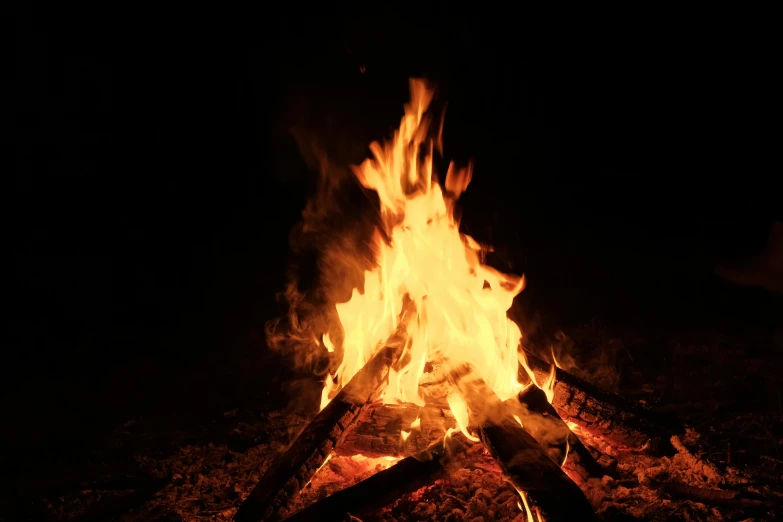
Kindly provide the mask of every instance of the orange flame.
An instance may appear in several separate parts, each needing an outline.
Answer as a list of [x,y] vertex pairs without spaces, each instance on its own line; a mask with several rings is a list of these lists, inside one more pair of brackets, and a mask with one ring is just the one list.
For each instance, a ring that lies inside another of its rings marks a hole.
[[[344,334],[340,351],[325,334],[323,344],[342,358],[334,377],[326,380],[322,395],[321,408],[356,374],[395,330],[405,295],[413,301],[417,316],[407,327],[408,340],[398,370],[391,372],[383,399],[385,403],[405,402],[423,405],[425,401],[419,382],[427,367],[443,375],[467,362],[503,401],[514,396],[524,387],[518,381],[518,348],[522,334],[519,327],[506,315],[514,299],[524,287],[524,278],[502,273],[482,263],[483,248],[469,236],[460,234],[453,212],[456,199],[467,189],[472,177],[472,166],[462,169],[450,164],[443,185],[438,183],[433,163],[433,149],[440,150],[442,123],[436,137],[430,137],[430,118],[427,111],[434,94],[421,80],[411,80],[411,96],[398,129],[389,143],[371,143],[372,157],[353,170],[363,186],[376,192],[380,201],[381,226],[373,239],[377,265],[365,273],[363,292],[356,288],[347,302],[335,305]],[[451,399],[450,404],[465,436],[476,438],[466,432],[467,412],[465,402]]]
[[536,516],[537,521],[533,519],[533,511],[530,506],[525,492],[518,489],[512,484],[514,488],[520,496],[524,505],[524,509],[521,503],[517,502],[517,505],[521,512],[526,512],[527,522],[543,522],[539,509],[537,507],[535,508]]

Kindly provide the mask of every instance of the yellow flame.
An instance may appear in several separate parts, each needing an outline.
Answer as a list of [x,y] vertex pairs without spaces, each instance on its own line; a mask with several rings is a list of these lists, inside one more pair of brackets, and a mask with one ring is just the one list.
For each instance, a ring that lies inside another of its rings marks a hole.
[[410,435],[411,432],[409,431],[401,430],[401,434],[402,440],[403,442],[407,440],[407,439]]
[[453,393],[446,397],[450,408],[454,414],[459,429],[465,436],[469,440],[475,442],[479,442],[480,439],[468,432],[469,419],[468,408],[462,396],[457,393]]
[[321,400],[321,409],[327,405],[334,390],[338,389],[338,385],[337,381],[335,377],[330,374],[324,382],[324,388],[322,389]]
[[568,438],[566,438],[566,447],[565,454],[562,464],[561,462],[561,467],[565,465],[567,460],[570,448],[570,444]]
[[331,353],[334,352],[334,346],[330,338],[328,333],[325,333],[322,338],[323,345],[326,347],[327,351]]
[[524,510],[518,502],[518,506],[522,512],[526,512],[527,516],[527,522],[535,522],[532,515],[532,511],[529,505],[526,493],[518,489],[517,491],[521,498],[524,505]]
[[555,347],[551,347],[551,351],[552,361],[554,365],[558,368],[562,368],[562,367],[558,362],[555,355],[554,348]]
[[417,417],[416,420],[411,423],[411,428],[419,428],[421,424],[421,420],[420,417]]
[[[468,236],[461,234],[453,212],[456,200],[467,189],[472,177],[472,166],[461,169],[451,164],[441,185],[433,164],[433,150],[441,148],[441,135],[430,137],[430,118],[427,111],[434,94],[422,81],[411,80],[411,100],[406,106],[399,127],[390,141],[383,144],[375,142],[370,145],[372,156],[353,170],[362,186],[377,193],[380,203],[381,224],[373,238],[376,266],[365,272],[363,290],[354,289],[350,300],[335,305],[344,334],[341,345],[331,347],[343,355],[334,379],[326,379],[321,408],[352,378],[395,330],[404,297],[410,298],[415,306],[416,319],[407,323],[408,340],[398,369],[391,373],[383,401],[425,404],[419,382],[427,366],[443,374],[468,363],[503,401],[515,396],[523,387],[518,381],[518,348],[521,336],[520,328],[506,315],[514,299],[525,286],[524,278],[502,273],[482,263],[485,248]],[[464,401],[455,403],[464,413],[455,412],[455,417],[466,419],[467,409]],[[324,343],[329,350],[329,338],[324,335]]]
[[552,363],[549,374],[542,384],[538,384],[538,383],[534,372],[527,362],[527,358],[523,350],[518,353],[518,360],[520,365],[524,369],[531,383],[523,387],[523,389],[530,385],[535,385],[545,392],[548,402],[552,404],[554,397],[554,389],[556,382],[556,372],[557,366]]
[[444,436],[443,441],[444,448],[446,448],[448,440],[450,440],[451,436],[455,433],[460,431],[454,428],[448,428]]
[[519,416],[515,414],[514,413],[513,417],[518,423],[521,426],[519,427],[524,427],[522,422]]
[[554,401],[554,388],[556,381],[556,367],[553,363],[551,366],[550,373],[545,381],[539,387],[545,392],[547,399],[550,404]]
[[318,473],[331,459],[334,455],[334,453],[329,453],[323,463],[317,468],[312,477],[308,481],[302,489],[306,488],[311,483],[313,479]]

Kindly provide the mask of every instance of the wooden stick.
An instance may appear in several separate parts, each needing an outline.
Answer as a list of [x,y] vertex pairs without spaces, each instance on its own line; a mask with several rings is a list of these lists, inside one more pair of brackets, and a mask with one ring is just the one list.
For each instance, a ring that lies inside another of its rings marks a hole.
[[386,384],[390,370],[401,354],[404,342],[401,338],[406,330],[406,321],[412,314],[403,312],[400,325],[387,346],[379,350],[351,380],[309,424],[288,449],[275,460],[233,517],[235,522],[255,522],[259,520],[279,520],[287,506],[325,461],[335,446],[339,444],[346,430],[357,417],[364,405],[379,393],[380,389]]
[[[647,448],[669,452],[675,451],[667,441],[671,435],[682,431],[682,427],[672,419],[654,414],[639,404],[630,402],[618,395],[595,386],[559,368],[556,367],[553,406],[562,419],[570,421],[578,425],[586,432],[599,437],[617,446],[635,450]],[[551,372],[551,364],[525,351],[524,355],[528,365],[532,370],[538,383],[544,382]],[[520,366],[520,380],[528,379],[526,370]]]
[[577,436],[573,433],[554,408],[548,401],[546,394],[539,388],[533,385],[522,391],[518,396],[518,401],[523,407],[520,416],[525,428],[550,456],[558,464],[565,468],[569,476],[580,486],[590,478],[599,478],[608,473],[597,461]]
[[549,522],[570,521],[597,521],[595,513],[581,490],[547,454],[530,434],[514,419],[511,409],[499,399],[483,379],[470,379],[454,375],[457,388],[467,404],[471,414],[472,423],[478,428],[481,439],[517,490],[527,494],[531,502]]
[[777,501],[774,499],[752,498],[742,495],[736,491],[722,490],[690,486],[678,482],[664,483],[658,483],[654,482],[651,484],[661,491],[676,499],[689,500],[705,504],[740,509],[771,509],[783,505],[783,501]]
[[466,457],[467,450],[473,446],[462,434],[454,434],[446,443],[439,441],[423,452],[403,459],[387,469],[379,472],[365,480],[333,494],[326,498],[314,503],[284,520],[288,522],[316,522],[343,521],[348,513],[361,518],[392,503],[405,494],[413,492],[434,482],[447,474],[449,470],[460,467]]

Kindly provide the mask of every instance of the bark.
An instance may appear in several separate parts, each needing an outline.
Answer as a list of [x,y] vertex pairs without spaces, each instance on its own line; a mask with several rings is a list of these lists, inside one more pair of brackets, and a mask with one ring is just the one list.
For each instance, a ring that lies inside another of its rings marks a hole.
[[[553,406],[562,419],[572,422],[578,425],[586,432],[599,437],[619,447],[636,450],[649,449],[673,452],[667,439],[674,433],[679,432],[681,427],[672,419],[662,416],[656,415],[639,404],[630,402],[618,395],[595,386],[559,368],[556,368]],[[550,374],[551,364],[529,353],[524,352],[525,357],[536,378],[537,383],[543,383]],[[527,379],[527,372],[520,366],[520,379]]]

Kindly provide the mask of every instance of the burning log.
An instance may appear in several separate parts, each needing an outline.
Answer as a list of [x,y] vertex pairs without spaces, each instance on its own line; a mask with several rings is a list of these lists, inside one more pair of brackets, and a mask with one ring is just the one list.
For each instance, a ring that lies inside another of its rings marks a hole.
[[346,456],[360,454],[370,457],[395,456],[410,456],[425,451],[433,444],[442,440],[447,430],[457,426],[449,408],[428,404],[422,407],[412,404],[392,404],[372,403],[365,408],[354,423],[347,431],[339,446],[335,448],[335,454]]
[[234,516],[236,522],[254,521],[280,518],[280,512],[312,477],[339,442],[345,431],[357,417],[362,407],[379,389],[396,357],[396,350],[386,347],[377,353],[367,364],[309,424],[289,448],[273,463]]
[[483,379],[470,379],[462,378],[455,381],[461,395],[465,400],[481,438],[493,457],[518,491],[526,493],[534,507],[539,510],[544,519],[552,522],[578,520],[583,521],[598,520],[592,508],[581,490],[562,470],[536,441],[514,418],[511,408],[502,402]]
[[536,386],[530,386],[519,394],[518,399],[524,410],[520,416],[525,428],[542,447],[546,449],[554,443],[555,462],[560,464],[567,470],[568,474],[578,485],[582,485],[590,478],[600,478],[606,474],[610,474],[609,470],[600,465],[581,441],[570,429],[547,399],[546,393]]
[[339,521],[344,520],[347,513],[360,517],[371,515],[374,511],[390,504],[402,496],[431,484],[448,473],[452,469],[459,468],[468,457],[471,449],[480,446],[473,444],[459,433],[451,437],[446,445],[442,439],[423,452],[403,459],[387,469],[379,472],[367,479],[315,503],[285,519],[286,522],[302,522]]
[[[604,439],[618,446],[639,450],[649,447],[671,449],[668,440],[672,434],[682,430],[666,417],[658,416],[640,405],[628,401],[616,394],[593,385],[559,368],[555,368],[554,398],[552,404],[560,417],[578,425],[586,432]],[[536,378],[536,382],[545,382],[551,372],[550,363],[527,352],[523,352],[528,365]],[[525,378],[526,370],[520,367],[520,379]]]
[[404,344],[402,338],[406,329],[411,304],[406,302],[399,326],[384,348],[380,349],[309,424],[288,449],[276,459],[233,517],[236,522],[280,519],[282,511],[307,483],[341,441],[348,427],[354,422],[364,406],[377,395],[387,381],[390,370],[400,356]]
[[[336,455],[345,456],[360,454],[368,457],[409,456],[424,451],[431,445],[442,439],[448,429],[456,427],[455,419],[448,407],[429,404],[422,407],[412,404],[384,404],[376,402],[364,408],[357,419],[346,432],[342,441],[334,450]],[[612,464],[617,464],[614,460],[603,466],[569,428],[548,401],[545,393],[534,385],[521,393],[517,400],[525,407],[515,409],[524,421],[526,429],[547,452],[556,463],[565,462],[565,468],[571,478],[581,485],[589,478],[613,474]]]

